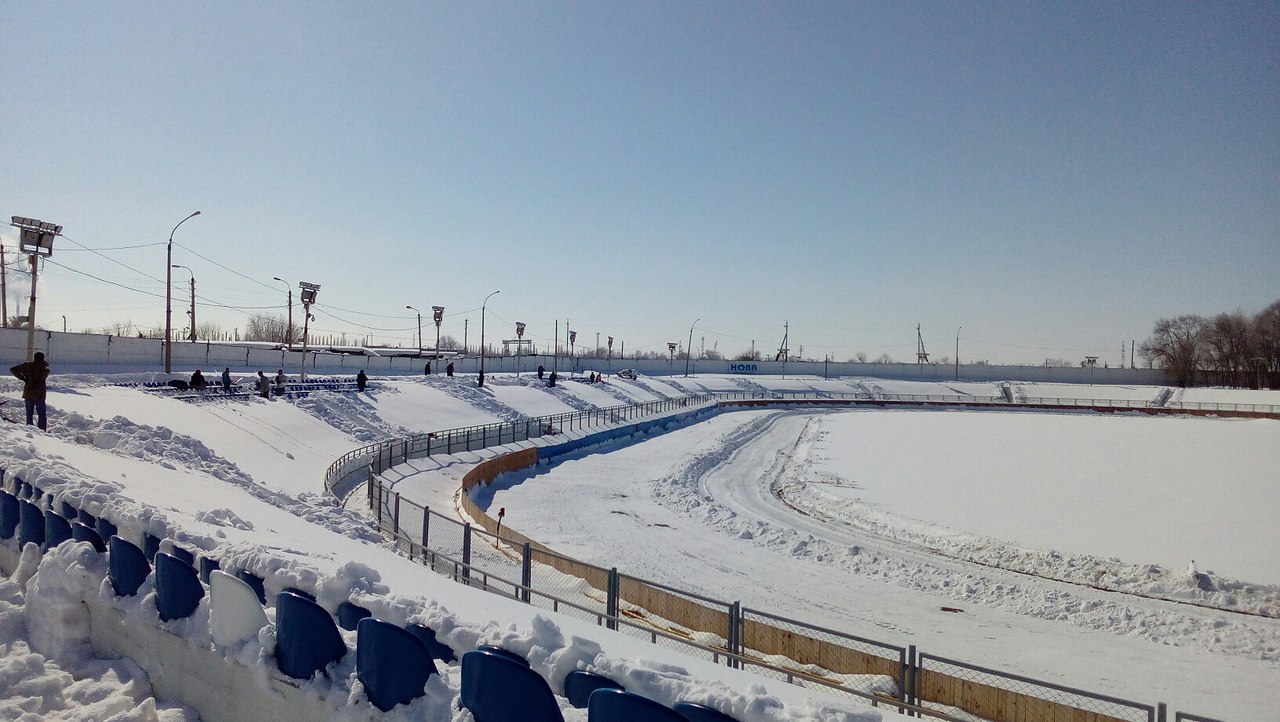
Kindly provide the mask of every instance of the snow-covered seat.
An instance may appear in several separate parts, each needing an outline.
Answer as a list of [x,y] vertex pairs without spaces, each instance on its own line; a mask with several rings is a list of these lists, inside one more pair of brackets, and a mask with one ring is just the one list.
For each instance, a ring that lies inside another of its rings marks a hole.
[[507,658],[526,667],[530,666],[528,661],[523,656],[519,654],[496,645],[482,645],[476,649],[499,655]]
[[289,592],[280,592],[276,599],[276,610],[277,638],[275,652],[278,666],[283,673],[296,679],[309,679],[343,657],[348,652],[333,618],[323,607],[296,594]]
[[587,707],[591,693],[598,689],[623,689],[622,685],[611,679],[599,674],[582,670],[572,670],[566,676],[564,682],[565,695],[573,707],[580,709]]
[[69,521],[61,515],[50,509],[44,511],[44,549],[52,549],[63,543],[72,539],[72,530]]
[[134,596],[142,584],[150,573],[150,565],[143,551],[131,543],[117,536],[111,536],[108,542],[109,577],[116,594],[120,596]]
[[176,556],[163,552],[158,552],[155,557],[156,604],[160,619],[165,622],[180,619],[185,619],[195,612],[204,594],[203,586],[200,582],[196,570],[189,564]]
[[95,528],[102,539],[107,540],[118,534],[118,529],[115,524],[105,518],[99,517],[96,521]]
[[77,542],[89,542],[97,552],[102,553],[106,551],[106,546],[97,531],[91,527],[79,521],[71,522],[72,539]]
[[338,625],[343,629],[349,631],[356,631],[360,622],[364,619],[373,616],[369,610],[354,604],[348,601],[344,601],[338,606],[336,614]]
[[476,722],[564,722],[554,695],[545,679],[528,667],[508,657],[483,649],[475,649],[463,655],[461,666],[460,705],[471,712]]
[[436,631],[422,624],[408,624],[405,629],[423,642],[432,658],[447,664],[457,660],[457,656],[452,648],[436,639]]
[[683,716],[674,710],[654,700],[624,690],[603,688],[591,693],[588,704],[588,722],[688,722]]
[[0,539],[8,539],[13,538],[17,531],[20,519],[19,500],[16,496],[6,491],[0,491]]
[[19,523],[18,534],[19,548],[23,548],[29,543],[35,543],[42,546],[45,542],[45,526],[43,512],[35,504],[25,500],[19,500]]
[[211,584],[211,573],[216,570],[220,570],[220,564],[217,559],[209,556],[201,556],[199,560],[199,571],[201,580],[207,584]]
[[737,722],[734,718],[709,706],[683,701],[673,705],[673,709],[680,714],[690,722]]
[[235,576],[250,586],[250,587],[256,594],[260,603],[265,605],[266,601],[265,588],[265,582],[263,578],[253,573],[243,569],[235,571]]
[[356,674],[363,685],[371,703],[385,713],[399,704],[407,703],[423,695],[426,681],[438,671],[424,644],[410,632],[393,624],[368,617],[360,619],[357,627]]
[[245,582],[232,575],[214,568],[208,575],[210,590],[210,630],[214,643],[223,648],[234,646],[256,637],[260,630],[268,624],[268,619],[255,591]]

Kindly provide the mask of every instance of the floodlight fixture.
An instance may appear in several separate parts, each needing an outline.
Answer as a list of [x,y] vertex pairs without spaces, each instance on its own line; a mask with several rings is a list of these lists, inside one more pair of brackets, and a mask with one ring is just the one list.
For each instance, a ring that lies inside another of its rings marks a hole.
[[525,331],[526,325],[524,322],[516,322],[516,333],[518,339],[522,339]]
[[316,301],[316,298],[321,285],[302,281],[299,282],[300,294],[300,299],[303,304],[308,306]]
[[11,216],[11,225],[17,227],[20,231],[20,252],[46,257],[52,255],[53,238],[61,234],[62,226],[32,218],[16,216]]
[[438,327],[441,325],[443,318],[445,308],[442,306],[432,306],[434,324]]

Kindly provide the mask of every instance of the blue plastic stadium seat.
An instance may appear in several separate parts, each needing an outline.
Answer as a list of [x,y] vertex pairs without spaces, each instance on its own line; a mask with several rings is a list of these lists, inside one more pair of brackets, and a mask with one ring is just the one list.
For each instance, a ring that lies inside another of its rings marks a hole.
[[19,525],[18,534],[19,548],[23,548],[29,543],[35,543],[42,546],[45,541],[44,516],[42,511],[34,504],[25,500],[19,500]]
[[143,549],[148,560],[152,560],[159,551],[161,539],[149,533],[144,533],[144,544]]
[[407,703],[424,694],[424,687],[431,675],[438,674],[435,664],[425,646],[417,637],[398,626],[368,617],[358,620],[356,671],[372,704],[385,712],[402,703]]
[[482,645],[476,649],[499,655],[507,658],[524,666],[529,667],[529,662],[522,656],[517,653],[495,645]]
[[195,563],[195,558],[193,553],[176,545],[171,545],[170,548],[171,549],[170,554],[189,565],[194,567]]
[[596,690],[590,695],[588,705],[588,722],[688,722],[685,718],[674,710],[656,701],[622,690],[604,688]]
[[259,598],[259,602],[265,605],[266,601],[265,588],[264,579],[244,569],[236,571],[235,576],[243,581],[253,589]]
[[108,540],[113,536],[118,535],[118,530],[115,524],[108,520],[100,517],[96,522],[95,527],[100,537]]
[[336,616],[339,626],[343,629],[349,631],[356,631],[360,622],[364,619],[371,617],[371,612],[367,609],[354,604],[348,601],[344,601],[338,607]]
[[187,618],[194,613],[204,595],[204,591],[195,569],[189,564],[173,555],[160,552],[155,557],[156,604],[160,619],[164,621]]
[[0,539],[11,539],[16,533],[20,521],[19,499],[15,496],[7,492],[0,492]]
[[21,479],[17,479],[18,489],[17,497],[24,499],[30,499],[33,493],[31,485]]
[[45,510],[44,515],[44,526],[45,536],[43,541],[45,549],[52,549],[63,543],[72,539],[72,530],[69,522],[63,517],[51,510]]
[[106,551],[106,545],[96,531],[89,526],[78,521],[71,523],[72,539],[77,542],[89,542],[97,552],[102,553]]
[[567,673],[564,684],[565,695],[573,707],[581,709],[587,707],[590,694],[598,689],[623,689],[622,685],[602,675],[582,670],[574,670]]
[[144,552],[136,546],[116,536],[111,536],[108,543],[109,574],[114,590],[118,596],[134,596],[142,584],[150,573],[150,566]]
[[409,624],[405,629],[424,643],[431,657],[447,664],[458,659],[452,648],[437,639],[435,631],[430,628],[420,624]]
[[546,681],[530,668],[504,656],[481,648],[464,653],[461,664],[461,681],[460,700],[461,706],[471,711],[476,722],[564,722],[554,695]]
[[69,521],[78,519],[78,509],[66,501],[62,501],[60,505],[60,514]]
[[322,672],[328,665],[341,659],[348,652],[333,619],[326,610],[317,604],[290,592],[281,592],[276,599],[276,609],[277,639],[275,651],[277,662],[281,672],[296,679],[310,679],[318,672]]
[[83,524],[92,528],[96,528],[97,520],[92,514],[84,510],[78,510],[77,512],[76,519]]
[[310,601],[315,602],[316,598],[314,594],[295,587],[287,587],[281,590],[292,593],[302,597]]
[[205,556],[201,556],[199,563],[200,577],[203,582],[208,583],[212,571],[220,569],[220,565],[216,558]]
[[673,705],[673,709],[691,722],[738,722],[734,718],[711,707],[700,704],[682,701]]

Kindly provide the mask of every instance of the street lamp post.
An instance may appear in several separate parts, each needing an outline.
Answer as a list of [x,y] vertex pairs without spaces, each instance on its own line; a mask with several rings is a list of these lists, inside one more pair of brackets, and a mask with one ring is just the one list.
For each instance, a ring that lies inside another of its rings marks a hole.
[[179,264],[173,264],[172,268],[181,268],[187,270],[191,276],[190,280],[191,306],[188,312],[191,319],[188,340],[193,343],[197,340],[196,327],[195,283],[194,276],[194,272],[189,267]]
[[418,332],[417,342],[418,350],[417,355],[420,359],[422,355],[422,316],[420,311],[411,305],[406,305],[405,308],[409,310],[414,310],[417,315]]
[[686,364],[684,376],[688,378],[689,372],[689,364],[692,353],[692,349],[691,345],[693,329],[696,323],[700,321],[700,317],[693,322],[690,328],[688,345],[686,347]]
[[489,299],[494,295],[501,291],[497,290],[486,296],[482,304],[481,325],[480,352],[480,363],[478,381],[478,386],[483,387],[484,383],[485,340],[485,310]]
[[293,332],[293,327],[292,312],[293,308],[292,299],[292,289],[289,283],[280,277],[273,277],[273,280],[279,281],[285,284],[287,293],[287,304],[288,310],[286,336],[286,344],[289,350],[292,350]]
[[166,374],[172,372],[171,353],[171,347],[172,341],[171,336],[172,326],[171,322],[172,300],[171,288],[173,235],[182,224],[194,217],[200,215],[201,211],[197,210],[176,224],[170,234],[167,245],[166,293],[165,347],[164,354],[164,365]]
[[959,344],[960,332],[963,326],[957,327],[955,356],[955,380],[959,381]]

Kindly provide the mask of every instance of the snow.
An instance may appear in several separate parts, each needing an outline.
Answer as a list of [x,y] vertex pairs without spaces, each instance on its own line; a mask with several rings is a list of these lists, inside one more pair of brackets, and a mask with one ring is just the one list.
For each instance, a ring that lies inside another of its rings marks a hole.
[[[1277,499],[1274,484],[1280,422],[1060,414],[870,411],[843,413],[752,410],[724,413],[666,434],[570,458],[528,480],[508,474],[494,491],[510,525],[563,552],[616,565],[628,574],[669,582],[819,624],[1041,678],[1214,716],[1257,720],[1273,712],[1268,690],[1280,679],[1280,628],[1277,624]],[[999,395],[1000,385],[840,379],[694,376],[587,384],[565,378],[549,390],[528,373],[489,375],[482,390],[471,377],[374,377],[366,395],[319,393],[298,401],[250,399],[187,403],[106,384],[130,377],[58,377],[50,393],[50,433],[0,423],[0,466],[60,497],[119,522],[127,539],[151,532],[265,577],[268,595],[290,586],[310,591],[329,609],[349,600],[394,623],[423,622],[457,650],[494,642],[524,654],[549,680],[588,665],[665,704],[682,699],[712,703],[745,722],[879,719],[879,713],[858,703],[733,670],[450,582],[393,553],[358,510],[359,493],[346,510],[323,494],[323,471],[340,455],[367,443],[400,435],[711,390]],[[85,651],[83,619],[69,601],[84,594],[103,600],[101,557],[70,543],[39,558],[30,548],[0,590],[0,718],[185,720],[195,712],[151,698],[145,673],[127,660],[95,660]],[[211,620],[207,599],[195,616],[170,629],[262,670],[270,668],[271,626],[246,639],[259,620]],[[462,474],[492,451],[413,461],[393,471],[398,491],[448,510]],[[464,722],[470,714],[456,710],[456,665],[423,700],[395,713]],[[328,699],[363,699],[346,660],[320,695]],[[1107,398],[1112,387],[1039,388],[1018,383],[1019,395]],[[146,585],[133,601],[110,600],[139,623],[154,624],[154,592]],[[1081,585],[1081,575],[1124,592],[1103,592]],[[1248,403],[1277,403],[1277,394],[1253,392]],[[1130,393],[1151,399],[1160,389],[1143,387]],[[1187,603],[1267,614],[1254,617]],[[8,380],[0,389],[12,401],[18,388]],[[965,608],[962,614],[939,613],[942,605]],[[777,489],[795,509],[777,504]]]

